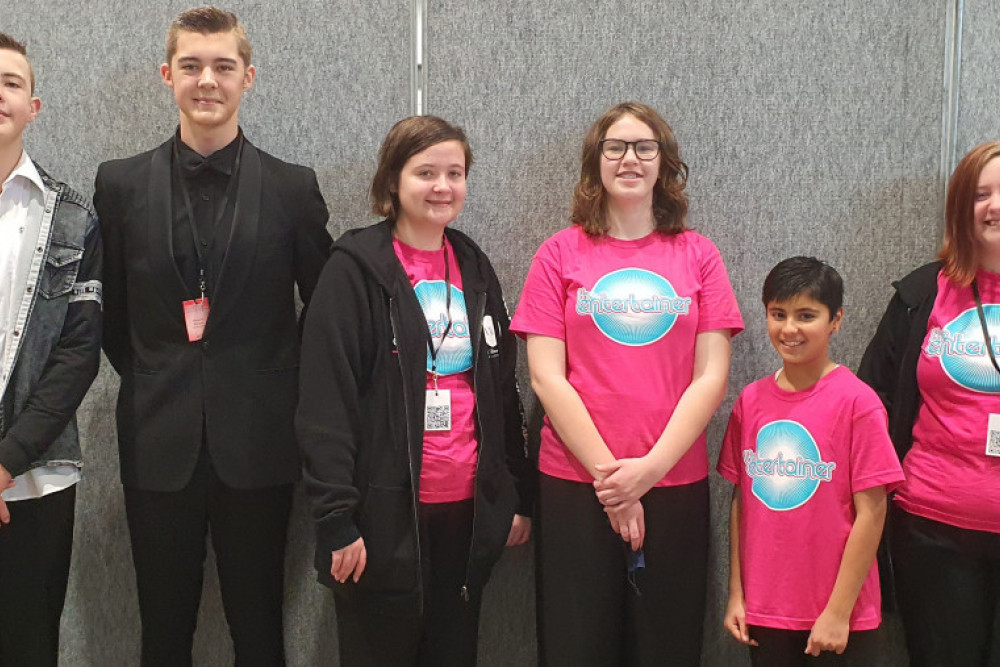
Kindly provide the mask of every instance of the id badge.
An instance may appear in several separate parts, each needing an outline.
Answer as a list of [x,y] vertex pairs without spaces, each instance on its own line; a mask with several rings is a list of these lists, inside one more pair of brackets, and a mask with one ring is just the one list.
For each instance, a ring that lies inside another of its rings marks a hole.
[[490,348],[497,348],[497,336],[494,327],[494,321],[490,315],[485,315],[483,319],[483,333],[485,341]]
[[451,428],[451,409],[450,390],[439,390],[429,389],[426,392],[425,411],[425,431],[449,431]]
[[985,455],[993,457],[1000,457],[1000,414],[989,414],[988,427],[986,442]]
[[210,310],[208,298],[204,297],[199,299],[190,300],[182,302],[187,333],[189,342],[197,341],[202,339]]

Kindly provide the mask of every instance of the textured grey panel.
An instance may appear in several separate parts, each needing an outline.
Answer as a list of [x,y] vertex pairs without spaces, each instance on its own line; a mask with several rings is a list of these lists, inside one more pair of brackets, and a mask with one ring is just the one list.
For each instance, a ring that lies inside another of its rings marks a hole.
[[[736,389],[777,365],[766,341],[756,296],[765,271],[779,258],[798,252],[818,253],[842,270],[848,283],[848,322],[833,346],[836,358],[854,365],[889,295],[888,281],[930,256],[937,243],[941,185],[936,181],[945,3],[847,0],[825,5],[714,0],[669,3],[501,0],[487,3],[431,2],[428,110],[465,124],[478,154],[461,223],[492,255],[513,303],[538,243],[565,223],[583,132],[601,110],[625,98],[649,101],[672,122],[691,168],[692,224],[721,246],[750,327],[734,343],[732,392],[719,414],[726,415]],[[367,222],[364,194],[378,143],[392,122],[408,112],[408,7],[402,0],[266,3],[249,0],[230,4],[249,26],[260,78],[244,105],[244,126],[253,141],[276,155],[316,167],[332,213],[331,232]],[[157,79],[164,30],[183,3],[55,3],[3,0],[3,29],[28,40],[46,109],[29,132],[29,151],[57,175],[88,192],[97,162],[146,149],[164,138],[177,122],[170,98]],[[64,622],[63,665],[135,664],[138,627],[113,438],[114,378],[105,368],[80,413],[89,465],[80,498],[73,577]],[[481,643],[483,664],[530,664],[534,651],[530,549],[520,548],[501,561],[484,603]],[[334,618],[329,600],[312,583],[307,519],[300,498],[293,516],[289,551],[287,628],[290,664],[328,664],[334,648]],[[989,73],[990,4],[967,0],[968,12],[984,22],[967,20],[968,59],[962,107],[967,126],[986,128],[961,136],[961,151],[997,134],[994,117],[986,118],[997,91]],[[717,537],[706,641],[707,664],[736,664],[744,654],[718,632],[725,578],[723,526],[727,489],[712,495]],[[198,665],[227,664],[230,653],[211,567],[197,649]],[[899,663],[898,628],[889,621],[888,662]],[[709,427],[713,444],[721,437],[722,418]],[[983,86],[977,93],[969,72],[979,72]]]
[[[427,110],[465,125],[477,154],[466,209],[459,222],[491,254],[512,303],[516,301],[531,257],[541,241],[566,224],[572,188],[578,174],[580,144],[590,123],[607,107],[629,98],[651,103],[671,122],[690,168],[691,225],[714,240],[725,258],[749,328],[735,340],[730,395],[709,430],[713,461],[732,399],[743,385],[773,370],[779,362],[768,344],[758,294],[764,275],[775,262],[792,254],[816,254],[840,269],[848,285],[847,325],[834,341],[833,356],[854,367],[890,295],[889,281],[929,258],[938,242],[941,84],[945,3],[845,0],[832,3],[775,3],[762,0],[687,0],[668,3],[586,0],[498,0],[489,4],[441,0],[430,5]],[[739,664],[746,654],[720,630],[726,595],[726,522],[729,491],[717,479],[713,496],[713,563],[705,648],[706,665]],[[483,610],[482,641],[504,647],[505,654],[483,654],[485,664],[521,664],[532,659],[532,648],[500,622],[534,616],[529,597],[512,608],[513,599]],[[500,571],[492,587],[516,590],[532,585],[528,562]],[[891,620],[886,628],[887,665],[903,661],[898,629]]]
[[[281,158],[315,167],[331,213],[330,233],[369,223],[366,192],[380,141],[392,123],[409,113],[409,4],[404,0],[376,0],[359,4],[345,0],[293,0],[281,3],[238,0],[225,4],[247,24],[258,72],[257,84],[244,100],[242,122],[249,138],[259,147]],[[112,2],[81,0],[69,4],[31,0],[2,0],[3,30],[27,42],[38,77],[44,112],[26,134],[29,153],[56,176],[89,194],[98,162],[151,148],[168,137],[178,122],[171,94],[158,79],[166,29],[174,16],[196,2]],[[139,628],[134,582],[118,476],[113,411],[118,380],[106,364],[80,411],[87,467],[79,498],[73,568],[63,624],[61,664],[74,666],[138,664]],[[332,664],[336,651],[336,629],[331,596],[316,583],[312,565],[312,533],[303,498],[295,498],[287,560],[286,646],[290,665]],[[197,665],[232,665],[232,652],[218,591],[213,558],[209,559],[195,651]]]
[[996,36],[1000,26],[1000,17],[995,3],[988,0],[965,0],[962,39],[962,65],[958,114],[958,130],[956,146],[956,161],[978,144],[1000,139],[1000,81],[997,76]]

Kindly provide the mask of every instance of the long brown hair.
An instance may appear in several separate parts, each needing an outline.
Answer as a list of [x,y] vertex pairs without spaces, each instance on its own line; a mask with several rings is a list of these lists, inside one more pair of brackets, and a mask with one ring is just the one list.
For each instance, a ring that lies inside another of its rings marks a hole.
[[583,146],[580,178],[574,190],[571,219],[574,224],[580,224],[589,235],[604,235],[608,229],[606,210],[607,194],[602,181],[600,170],[602,158],[600,144],[611,125],[624,116],[629,115],[650,127],[660,145],[660,170],[653,192],[653,213],[656,230],[666,234],[675,234],[684,230],[688,204],[684,190],[687,181],[688,167],[680,158],[678,146],[671,128],[654,109],[644,104],[633,102],[626,102],[609,109],[591,126]]
[[964,286],[971,284],[979,267],[980,251],[976,234],[974,215],[975,200],[981,172],[990,161],[1000,156],[1000,140],[978,145],[964,157],[956,168],[949,182],[946,204],[944,241],[937,257],[944,263],[943,271],[952,281]]

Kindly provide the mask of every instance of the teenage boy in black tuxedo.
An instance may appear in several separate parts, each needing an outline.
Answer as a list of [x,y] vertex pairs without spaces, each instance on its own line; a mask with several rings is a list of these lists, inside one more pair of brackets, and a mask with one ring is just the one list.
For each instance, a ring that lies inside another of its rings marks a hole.
[[104,350],[121,378],[117,415],[121,470],[142,621],[142,665],[190,665],[208,530],[216,553],[222,596],[238,665],[283,665],[282,614],[284,549],[294,481],[301,475],[292,419],[297,400],[299,332],[294,299],[295,287],[307,305],[332,242],[325,228],[328,213],[313,170],[272,158],[245,139],[237,121],[242,94],[252,86],[256,74],[245,30],[232,13],[208,7],[185,11],[172,23],[167,38],[167,62],[160,67],[163,81],[173,92],[181,116],[177,134],[153,151],[100,165],[93,197],[106,241]]

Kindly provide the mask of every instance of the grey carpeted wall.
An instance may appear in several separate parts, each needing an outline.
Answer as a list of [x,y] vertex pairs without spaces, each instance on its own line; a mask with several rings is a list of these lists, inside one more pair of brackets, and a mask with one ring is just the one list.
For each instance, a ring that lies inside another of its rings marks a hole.
[[[840,269],[847,283],[846,323],[832,350],[837,360],[854,367],[890,294],[889,281],[932,256],[940,231],[946,45],[952,0],[840,0],[830,3],[747,0],[605,0],[429,0],[426,39],[428,78],[425,109],[466,126],[476,154],[466,209],[459,222],[492,256],[513,307],[532,255],[540,242],[565,224],[584,132],[604,108],[624,99],[644,100],[659,109],[673,126],[690,169],[691,225],[719,244],[740,300],[748,330],[735,338],[730,396],[709,429],[713,461],[732,399],[742,386],[777,367],[766,337],[758,297],[761,280],[774,262],[793,254],[818,254]],[[410,112],[410,0],[293,0],[283,3],[248,0],[228,4],[248,24],[259,80],[244,102],[243,125],[251,139],[268,152],[316,168],[331,212],[331,234],[371,221],[364,199],[379,142],[392,123]],[[28,133],[28,150],[52,172],[88,193],[98,162],[139,152],[165,139],[177,122],[171,96],[157,79],[165,27],[187,2],[3,0],[0,29],[26,39],[37,71],[44,112]],[[88,467],[80,490],[72,578],[63,622],[62,665],[89,666],[137,663],[139,626],[117,466],[112,407],[118,382],[105,366],[80,412]],[[290,665],[336,664],[335,616],[329,594],[313,582],[308,516],[300,496],[294,513],[287,564],[287,645]],[[1000,134],[993,46],[1000,22],[991,1],[965,0],[959,38],[962,48],[956,155]],[[530,546],[510,551],[497,568],[482,614],[481,662],[486,665],[534,665],[534,605]],[[746,653],[720,630],[725,595],[727,486],[713,474],[713,560],[705,644],[706,665],[743,664]],[[196,664],[215,667],[232,661],[214,570],[209,566],[197,639]],[[886,665],[905,663],[898,619],[888,616],[883,635]]]

